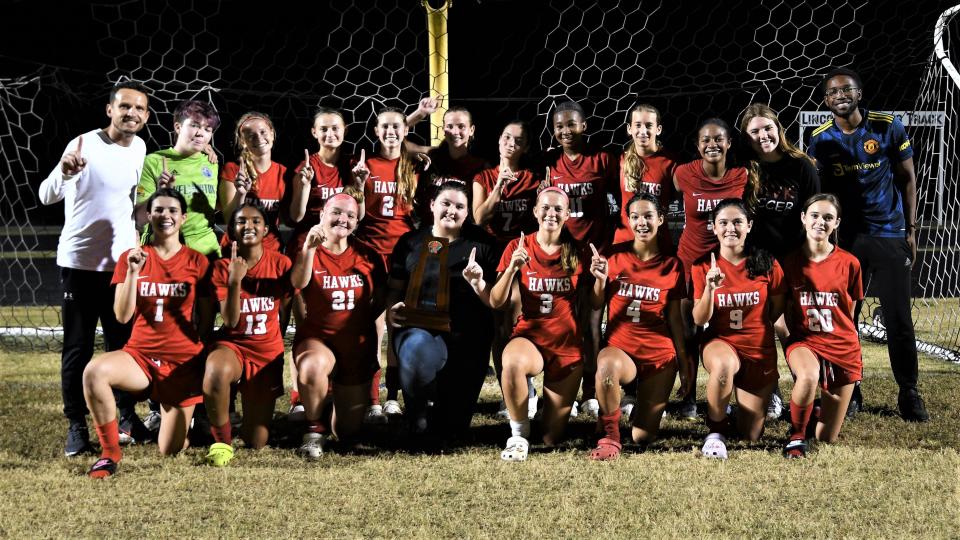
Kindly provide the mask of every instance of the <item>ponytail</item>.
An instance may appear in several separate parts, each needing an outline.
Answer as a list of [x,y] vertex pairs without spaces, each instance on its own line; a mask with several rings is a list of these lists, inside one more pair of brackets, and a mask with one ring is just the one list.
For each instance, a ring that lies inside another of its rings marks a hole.
[[571,234],[565,226],[561,231],[559,239],[561,244],[561,253],[560,260],[562,269],[568,274],[572,275],[576,272],[579,261],[575,242]]
[[414,161],[412,157],[404,144],[401,144],[400,157],[397,167],[396,175],[397,183],[397,192],[401,202],[409,206],[414,204],[415,193],[417,188],[417,173],[415,172]]
[[[623,174],[627,191],[635,192],[639,192],[639,187],[647,168],[645,162],[636,150],[635,144],[632,140],[628,147],[624,153],[624,159]],[[657,125],[660,125],[661,114],[657,108],[649,104],[641,103],[634,106],[627,114],[627,124],[629,127],[634,112],[646,112],[653,113],[657,119]],[[655,144],[659,148],[660,142],[654,134],[655,140]]]

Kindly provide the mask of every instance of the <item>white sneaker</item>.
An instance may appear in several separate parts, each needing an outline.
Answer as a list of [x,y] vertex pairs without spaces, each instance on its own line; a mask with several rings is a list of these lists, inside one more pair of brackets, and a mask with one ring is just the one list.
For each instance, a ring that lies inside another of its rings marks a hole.
[[636,404],[636,397],[628,394],[624,394],[621,400],[620,405],[622,416],[629,419],[631,416],[633,411]]
[[598,399],[592,398],[591,399],[585,400],[580,404],[580,414],[588,418],[598,418],[600,411]]
[[149,430],[153,432],[157,432],[160,428],[161,416],[159,412],[151,410],[143,420],[144,426]]
[[776,390],[771,396],[770,401],[767,407],[766,416],[769,419],[774,420],[779,419],[783,412],[783,399]]
[[388,420],[386,416],[384,415],[382,406],[378,404],[369,406],[365,414],[364,422],[368,424],[386,424]]
[[308,432],[303,435],[302,444],[296,452],[307,460],[314,460],[320,458],[323,453],[323,446],[325,445],[326,439],[325,435],[318,433]]
[[501,453],[501,458],[503,461],[514,462],[521,462],[526,460],[529,452],[529,444],[526,438],[519,436],[513,436],[508,439],[504,449]]
[[725,460],[728,456],[724,437],[718,433],[710,433],[706,438],[702,450],[703,457]]
[[382,407],[382,413],[388,417],[397,417],[403,414],[402,408],[397,400],[387,400]]
[[534,419],[536,416],[538,411],[539,397],[535,395],[535,396],[528,398],[528,419]]
[[305,407],[301,404],[291,405],[287,415],[287,420],[290,422],[297,422],[297,423],[306,421],[305,414]]
[[570,412],[570,418],[575,418],[579,415],[578,404],[574,399]]

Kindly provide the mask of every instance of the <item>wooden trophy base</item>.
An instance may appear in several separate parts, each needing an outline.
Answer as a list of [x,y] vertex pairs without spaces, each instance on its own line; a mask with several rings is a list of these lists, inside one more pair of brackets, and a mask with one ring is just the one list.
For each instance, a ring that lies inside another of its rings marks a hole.
[[409,327],[413,327],[436,331],[447,332],[451,332],[449,316],[446,312],[429,311],[406,307],[399,311],[406,318],[402,326]]

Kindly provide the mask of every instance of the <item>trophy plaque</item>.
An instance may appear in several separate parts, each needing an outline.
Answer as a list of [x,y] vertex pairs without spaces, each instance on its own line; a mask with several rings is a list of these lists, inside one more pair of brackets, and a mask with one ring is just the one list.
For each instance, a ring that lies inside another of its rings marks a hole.
[[406,318],[404,326],[450,332],[449,303],[449,270],[448,266],[449,244],[448,240],[431,236],[427,236],[424,240],[419,260],[410,278],[404,302],[405,306],[401,312]]

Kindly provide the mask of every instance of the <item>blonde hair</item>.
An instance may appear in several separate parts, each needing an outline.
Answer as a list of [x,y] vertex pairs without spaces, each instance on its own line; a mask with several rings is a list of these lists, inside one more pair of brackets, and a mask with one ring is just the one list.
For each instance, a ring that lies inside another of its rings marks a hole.
[[[638,192],[643,177],[646,171],[646,165],[641,155],[637,152],[635,144],[631,141],[623,155],[624,159],[623,174],[627,191],[634,192]],[[650,112],[656,116],[657,125],[660,125],[661,116],[659,110],[653,106],[648,104],[637,104],[627,113],[627,124],[629,127],[634,112]],[[659,141],[655,141],[658,148],[659,148]]]
[[256,168],[253,154],[247,147],[242,134],[242,127],[249,121],[255,119],[261,119],[268,125],[273,134],[274,142],[276,138],[276,130],[269,116],[263,113],[251,111],[242,115],[237,121],[234,132],[235,146],[238,152],[238,164],[239,166],[238,177],[241,173],[251,180],[251,189],[256,190],[259,173]]
[[[778,132],[778,143],[777,150],[790,157],[807,161],[812,164],[816,164],[813,159],[788,140],[785,130],[775,110],[765,104],[755,103],[746,107],[741,115],[740,130],[743,135],[747,137],[747,128],[751,119],[758,117],[769,119],[775,124]],[[745,192],[744,199],[752,209],[757,201],[757,197],[762,181],[762,170],[755,154],[749,145],[745,145],[745,151],[753,155],[748,164],[748,172],[750,185],[753,192],[749,198]]]
[[[561,253],[560,260],[562,269],[568,274],[575,274],[579,261],[575,244],[574,239],[569,231],[566,227],[562,227],[559,238],[561,245]],[[540,191],[537,196],[537,201],[545,193],[552,192],[556,192],[561,194],[567,208],[569,211],[569,196],[561,189],[557,187],[551,186]]]

